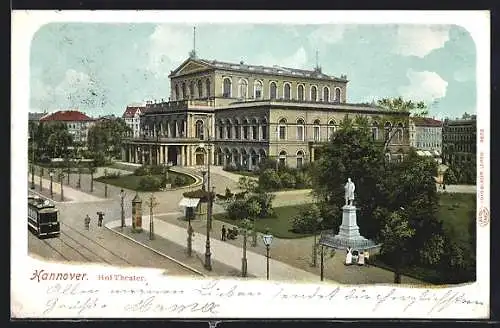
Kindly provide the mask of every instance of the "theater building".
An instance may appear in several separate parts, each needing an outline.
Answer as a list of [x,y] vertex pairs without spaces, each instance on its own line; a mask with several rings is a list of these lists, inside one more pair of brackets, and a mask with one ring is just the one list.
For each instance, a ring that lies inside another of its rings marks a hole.
[[265,158],[273,158],[288,166],[297,167],[320,157],[317,150],[338,127],[339,122],[346,116],[354,119],[358,115],[367,116],[372,127],[372,134],[375,139],[384,140],[384,128],[397,124],[397,134],[392,140],[389,148],[396,156],[409,148],[408,113],[390,113],[393,117],[398,115],[402,118],[395,122],[382,122],[380,117],[388,112],[371,105],[363,104],[351,104],[347,102],[347,76],[336,77],[324,74],[318,66],[313,70],[294,69],[277,66],[269,67],[201,59],[191,56],[170,74],[171,87],[169,100],[157,103],[148,102],[141,116],[141,136],[125,139],[122,155],[124,161],[136,163],[162,164],[167,163],[183,166],[205,165],[209,152],[211,164],[215,165],[241,167],[252,171]]

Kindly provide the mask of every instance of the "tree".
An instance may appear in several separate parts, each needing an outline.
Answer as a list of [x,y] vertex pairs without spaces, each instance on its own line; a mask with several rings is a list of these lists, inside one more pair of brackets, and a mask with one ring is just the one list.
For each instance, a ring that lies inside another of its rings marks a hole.
[[394,283],[401,283],[401,271],[407,262],[407,252],[409,251],[408,242],[415,234],[415,230],[410,227],[407,216],[402,211],[392,212],[387,219],[381,232],[384,242],[381,248],[381,253],[386,261],[394,267]]
[[[356,193],[356,202],[360,208],[358,219],[363,234],[368,237],[375,237],[380,230],[379,223],[373,221],[372,213],[378,204],[384,203],[379,191],[380,180],[384,175],[384,156],[381,145],[373,142],[367,129],[355,129],[350,118],[346,118],[339,124],[343,127],[335,132],[331,140],[321,148],[322,155],[313,168],[313,193],[318,199],[318,203],[324,202],[339,209],[344,205],[344,185],[349,177],[359,186]],[[325,216],[325,222],[334,222],[335,218]],[[324,208],[327,206],[319,205]]]
[[377,105],[388,110],[396,112],[408,112],[411,116],[416,117],[420,117],[428,115],[428,108],[426,104],[422,101],[418,102],[414,102],[411,100],[404,100],[401,96],[396,98],[384,98],[377,101]]
[[322,216],[319,208],[316,204],[312,204],[306,208],[302,208],[296,216],[292,218],[292,230],[297,233],[313,233],[317,228],[318,223],[318,219]]
[[96,122],[89,130],[87,139],[89,150],[96,154],[104,154],[105,157],[118,157],[120,153],[123,142],[123,138],[127,136],[131,131],[130,127],[126,125],[125,121],[120,118]]
[[42,139],[37,140],[46,140],[46,143],[41,142],[42,150],[46,151],[52,158],[57,157],[63,157],[68,156],[69,152],[69,147],[73,146],[73,136],[68,132],[67,127],[64,123],[60,122],[54,122],[47,126],[41,128]]

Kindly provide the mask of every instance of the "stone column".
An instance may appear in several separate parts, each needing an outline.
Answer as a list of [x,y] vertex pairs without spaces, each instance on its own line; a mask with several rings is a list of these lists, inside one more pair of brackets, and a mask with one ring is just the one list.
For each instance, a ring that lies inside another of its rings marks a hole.
[[311,147],[311,162],[314,162],[315,158],[314,160],[315,156],[315,148],[313,147]]
[[166,126],[167,124],[167,137],[170,138],[171,138],[171,125],[170,121],[167,121]]
[[183,152],[183,156],[182,156],[183,158],[182,163],[183,161],[183,166],[187,166],[188,165],[187,154],[187,146],[182,146]]
[[164,163],[168,163],[169,159],[168,161],[168,145],[163,146],[165,147],[164,152],[164,159],[165,159]]
[[175,123],[175,128],[176,138],[179,138],[179,127],[178,120],[176,120]]
[[152,150],[152,145],[149,145],[149,164],[151,165],[153,164],[152,159],[153,156],[151,155],[153,155]]
[[244,138],[244,132],[243,134],[244,130],[244,125],[241,125],[240,128],[240,140],[243,140]]
[[145,161],[145,153],[143,147],[142,149],[142,146],[140,151],[142,155],[142,160],[141,164],[144,164],[142,165],[146,164]]
[[184,137],[187,137],[187,130],[188,132],[187,127],[187,119],[185,120],[183,120],[184,132]]
[[159,156],[159,162],[158,160],[159,164],[165,163],[164,162],[164,151],[163,147],[165,146],[161,145],[159,147],[160,158]]

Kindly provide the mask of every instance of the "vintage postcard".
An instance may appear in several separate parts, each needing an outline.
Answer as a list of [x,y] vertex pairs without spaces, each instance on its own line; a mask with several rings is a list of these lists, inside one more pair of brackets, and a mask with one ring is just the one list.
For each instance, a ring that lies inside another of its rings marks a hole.
[[487,11],[466,12],[262,11],[67,11],[14,11],[12,43],[12,173],[11,312],[12,318],[440,318],[476,319],[489,317],[490,96],[490,17]]

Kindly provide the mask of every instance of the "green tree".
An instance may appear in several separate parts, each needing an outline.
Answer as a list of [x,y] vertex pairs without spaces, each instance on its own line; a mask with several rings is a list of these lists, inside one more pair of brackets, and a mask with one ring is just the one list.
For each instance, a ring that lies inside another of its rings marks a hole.
[[[380,230],[379,223],[373,221],[372,213],[378,204],[383,204],[385,200],[380,198],[380,178],[384,176],[384,157],[381,145],[373,142],[368,131],[364,129],[355,129],[350,118],[346,118],[340,122],[341,128],[335,132],[330,142],[321,148],[322,156],[315,164],[313,170],[313,191],[319,202],[324,202],[339,209],[345,204],[344,195],[344,185],[349,177],[359,186],[356,191],[356,202],[360,208],[358,219],[362,234],[368,237],[375,237]],[[325,217],[325,222],[334,222],[334,218]]]
[[455,173],[455,169],[451,167],[446,170],[443,176],[443,182],[448,185],[453,185],[458,183],[458,180]]
[[58,157],[64,157],[68,155],[69,151],[69,147],[73,146],[73,139],[72,135],[68,132],[67,127],[64,123],[59,122],[55,122],[47,126],[47,129],[43,128],[44,129],[43,133],[47,140],[45,145],[47,153],[53,158]]
[[295,217],[291,218],[292,222],[292,230],[297,233],[312,233],[316,231],[318,223],[318,219],[322,216],[319,208],[316,204],[312,204],[304,209],[303,207]]
[[394,112],[408,112],[412,116],[419,117],[428,115],[428,108],[426,104],[422,101],[418,102],[414,102],[411,100],[406,100],[401,97],[395,98],[384,98],[377,101],[378,106]]
[[415,230],[410,227],[407,216],[401,211],[394,212],[389,215],[381,232],[384,242],[381,248],[381,254],[387,262],[393,266],[394,270],[394,283],[401,283],[401,272],[407,263],[407,254],[409,251],[408,241],[414,236]]
[[123,119],[117,118],[98,122],[89,129],[87,141],[89,149],[94,153],[99,153],[104,154],[105,157],[118,157],[120,154],[123,142],[123,138],[127,136],[131,131],[130,127],[128,127]]

